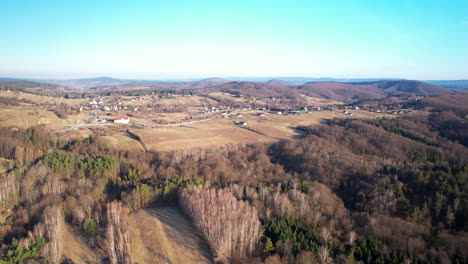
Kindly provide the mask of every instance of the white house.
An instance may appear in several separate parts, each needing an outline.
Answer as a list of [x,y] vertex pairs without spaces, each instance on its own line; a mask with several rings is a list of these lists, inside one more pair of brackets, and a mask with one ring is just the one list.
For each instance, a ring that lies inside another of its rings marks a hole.
[[129,117],[125,116],[121,116],[123,117],[118,117],[114,119],[114,123],[128,124],[129,122]]

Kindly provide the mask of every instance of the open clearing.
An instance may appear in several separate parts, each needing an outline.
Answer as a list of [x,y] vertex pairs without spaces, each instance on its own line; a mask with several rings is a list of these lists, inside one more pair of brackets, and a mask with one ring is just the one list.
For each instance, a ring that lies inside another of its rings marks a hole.
[[41,125],[52,126],[64,126],[74,124],[78,121],[88,119],[88,115],[84,114],[74,115],[69,115],[67,119],[61,119],[54,113],[38,107],[26,107],[7,107],[0,108],[0,126],[30,127],[31,126]]
[[21,100],[23,99],[32,101],[38,104],[54,104],[56,105],[65,104],[69,106],[76,106],[82,104],[84,104],[88,101],[85,99],[71,99],[59,98],[41,95],[32,94],[28,93],[10,92],[1,92],[0,95],[3,97],[8,97],[17,99]]
[[154,104],[166,106],[185,106],[210,105],[217,105],[217,102],[209,98],[198,96],[182,96],[178,95],[170,98],[156,98],[158,97],[153,98],[150,96],[138,96],[139,100],[131,100],[137,97],[135,96],[120,96],[119,99],[124,100],[126,105],[131,106],[144,106]]
[[[228,119],[222,118],[217,118],[202,122],[191,124],[176,126],[162,126],[158,128],[148,128],[135,131],[142,140],[148,150],[159,151],[188,150],[187,149],[246,143],[246,144],[257,143],[264,143],[273,142],[284,139],[293,139],[302,134],[295,128],[299,126],[318,124],[326,119],[350,117],[337,110],[335,111],[316,111],[309,114],[289,115],[286,116],[267,113],[265,117],[257,116],[255,111],[244,113],[242,117],[233,116]],[[357,110],[353,112],[353,118],[373,118],[386,116],[390,117],[390,115]],[[234,121],[242,121],[247,122],[247,127],[237,126]]]
[[302,97],[311,105],[321,106],[326,105],[336,105],[343,104],[343,102],[338,101],[334,100],[326,99],[311,97],[303,95]]
[[148,263],[170,263],[174,264],[197,263],[213,263],[210,251],[208,247],[203,241],[189,220],[183,216],[180,210],[175,207],[167,207],[142,210],[129,214],[129,227],[131,239],[131,249],[134,262],[139,264]]
[[63,244],[63,255],[65,259],[69,259],[73,261],[73,263],[80,264],[97,263],[101,263],[101,257],[96,254],[87,244],[82,236],[75,232],[73,230],[69,225],[65,225],[62,235],[63,241],[66,241]]
[[115,134],[111,136],[101,136],[97,138],[97,141],[101,144],[102,144],[111,148],[118,149],[118,150],[131,151],[138,150],[145,151],[144,147],[136,140],[132,138],[125,132],[120,132],[122,133]]
[[[134,263],[143,264],[156,264],[160,263],[183,264],[193,264],[213,263],[211,254],[208,247],[201,238],[189,219],[183,216],[181,211],[176,207],[166,207],[162,208],[155,208],[137,211],[130,214],[128,220],[128,228],[130,236],[132,256]],[[72,260],[75,264],[100,263],[107,253],[89,247],[85,238],[80,234],[74,231],[71,226],[65,225],[63,232],[63,240],[65,241],[63,251],[64,258]]]

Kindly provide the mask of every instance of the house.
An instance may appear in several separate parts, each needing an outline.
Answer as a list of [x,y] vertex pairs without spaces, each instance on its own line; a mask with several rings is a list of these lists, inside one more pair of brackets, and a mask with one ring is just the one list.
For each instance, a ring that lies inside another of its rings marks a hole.
[[114,123],[128,124],[129,122],[129,117],[125,116],[121,116],[123,117],[118,117],[114,119]]
[[273,113],[278,115],[282,115],[282,111],[273,111]]
[[239,121],[238,124],[238,125],[243,126],[247,126],[247,122],[243,121]]

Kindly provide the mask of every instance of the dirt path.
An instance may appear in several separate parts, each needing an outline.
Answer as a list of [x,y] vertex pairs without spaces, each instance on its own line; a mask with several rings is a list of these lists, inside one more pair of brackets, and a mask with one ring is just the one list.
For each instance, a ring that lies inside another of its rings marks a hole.
[[194,124],[207,121],[214,119],[213,116],[212,118],[208,118],[204,119],[191,121],[187,122],[178,123],[172,124],[162,125],[162,127],[167,127],[180,126],[185,125]]
[[188,218],[184,217],[179,209],[174,207],[167,207],[165,208],[156,208],[138,211],[130,215],[129,220],[131,234],[133,258],[135,262],[139,264],[150,263],[169,263],[173,264],[182,263],[213,263],[209,249],[200,237]]

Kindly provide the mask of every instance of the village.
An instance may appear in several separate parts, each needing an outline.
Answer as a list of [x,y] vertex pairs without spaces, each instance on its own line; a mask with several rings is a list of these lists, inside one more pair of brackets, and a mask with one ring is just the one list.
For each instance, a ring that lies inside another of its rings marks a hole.
[[[381,117],[390,118],[394,116],[411,114],[421,110],[371,107],[358,104],[345,104],[341,102],[307,97],[308,104],[296,105],[288,99],[271,97],[259,98],[227,93],[193,94],[179,94],[175,93],[132,95],[96,95],[90,94],[85,98],[74,98],[56,97],[12,91],[2,91],[2,96],[12,98],[18,101],[22,111],[15,111],[15,105],[3,110],[5,116],[0,119],[0,124],[22,126],[43,125],[57,133],[72,137],[80,136],[85,137],[98,133],[101,143],[116,148],[166,151],[216,145],[268,142],[292,139],[302,136],[296,127],[318,124],[336,118],[376,118]],[[135,142],[135,137],[127,136],[128,130],[141,140]]]

